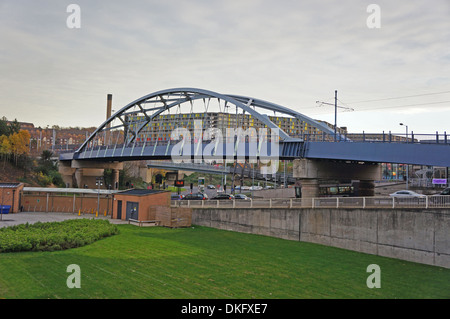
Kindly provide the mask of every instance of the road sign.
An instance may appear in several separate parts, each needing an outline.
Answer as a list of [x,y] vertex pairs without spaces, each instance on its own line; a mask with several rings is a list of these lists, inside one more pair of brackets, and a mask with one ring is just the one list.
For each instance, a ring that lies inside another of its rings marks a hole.
[[184,180],[175,180],[174,182],[174,186],[179,187],[184,187]]

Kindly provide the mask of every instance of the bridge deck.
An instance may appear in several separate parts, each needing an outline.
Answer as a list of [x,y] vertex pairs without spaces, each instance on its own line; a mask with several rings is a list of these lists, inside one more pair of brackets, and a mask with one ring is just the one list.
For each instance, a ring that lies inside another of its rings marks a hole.
[[177,156],[180,152],[180,146],[176,144],[122,147],[87,149],[80,153],[69,153],[61,154],[60,160],[73,160],[121,161],[142,160],[182,160],[189,161],[195,159],[205,159],[210,160],[243,158],[247,159],[256,158],[268,161],[272,159],[289,160],[300,158],[357,161],[383,163],[398,163],[450,167],[450,144],[444,143],[399,143],[377,142],[311,142],[286,141],[274,144],[275,148],[268,143],[261,151],[248,143],[242,143],[238,145],[223,144],[215,150],[210,143],[194,144],[184,150],[181,156]]

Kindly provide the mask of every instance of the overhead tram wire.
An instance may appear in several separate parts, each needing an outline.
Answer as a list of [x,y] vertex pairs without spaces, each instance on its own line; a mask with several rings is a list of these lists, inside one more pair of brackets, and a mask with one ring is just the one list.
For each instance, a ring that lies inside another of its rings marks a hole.
[[[351,108],[355,108],[355,106],[351,107],[350,105],[366,103],[378,102],[394,100],[412,98],[427,96],[446,94],[450,94],[450,91],[442,91],[440,92],[436,92],[420,94],[404,96],[393,97],[377,99],[364,100],[347,103],[345,103],[339,99],[339,102],[347,107]],[[395,108],[410,107],[428,105],[432,105],[448,103],[450,102],[450,100],[441,101],[424,103],[408,104],[400,105],[382,106],[368,107],[358,108],[353,111],[367,111],[380,109]],[[305,109],[312,108],[317,108],[317,104],[316,107],[306,107]],[[323,113],[315,113],[310,115],[324,114]],[[330,103],[322,103],[325,104],[332,104]]]
[[391,100],[418,97],[434,95],[446,94],[450,93],[450,91],[444,91],[440,92],[428,93],[414,95],[406,96],[394,97],[378,99],[367,100],[359,101],[348,103],[349,104],[357,104],[374,102]]
[[[444,101],[428,102],[424,103],[406,104],[398,105],[380,106],[368,107],[358,108],[353,111],[368,111],[382,109],[393,109],[397,108],[410,107],[430,105],[434,105],[441,104],[450,103],[450,100],[446,100]],[[359,101],[361,102],[344,103],[343,101],[339,100],[338,101],[342,103],[344,105],[353,109],[355,107],[351,107],[348,105],[354,105],[354,104],[374,102],[391,100],[407,98],[424,96],[427,95],[434,95],[441,94],[450,93],[450,90],[445,92],[434,93],[415,95],[400,97],[396,97],[383,99],[373,100]],[[324,103],[322,104],[326,104],[328,103]]]
[[404,105],[396,105],[386,106],[370,107],[362,109],[361,108],[358,110],[356,111],[368,111],[382,109],[391,109],[407,107],[421,106],[428,105],[432,105],[441,104],[450,103],[450,99],[446,101],[431,102],[425,103],[410,104]]

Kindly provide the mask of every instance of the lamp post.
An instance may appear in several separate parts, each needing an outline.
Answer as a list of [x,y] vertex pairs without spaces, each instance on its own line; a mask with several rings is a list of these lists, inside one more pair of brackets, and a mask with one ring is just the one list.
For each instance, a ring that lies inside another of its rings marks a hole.
[[97,214],[99,211],[99,204],[100,186],[104,185],[103,184],[103,178],[101,177],[97,177],[96,180],[96,184],[98,187],[98,192],[97,209]]
[[399,123],[400,126],[405,126],[406,128],[406,141],[408,144],[408,126],[407,125],[403,123]]
[[[408,189],[409,179],[409,166],[410,165],[406,164],[406,189]],[[408,143],[408,127],[407,125],[403,123],[399,123],[400,126],[405,126],[406,128],[406,143]]]

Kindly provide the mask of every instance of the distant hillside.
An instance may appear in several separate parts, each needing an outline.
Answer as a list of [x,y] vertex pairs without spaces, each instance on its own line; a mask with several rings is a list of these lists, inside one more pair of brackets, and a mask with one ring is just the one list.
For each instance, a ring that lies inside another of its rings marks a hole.
[[38,178],[36,173],[28,170],[18,168],[14,166],[10,163],[6,161],[0,161],[0,182],[23,182],[27,186],[40,186],[37,182]]

